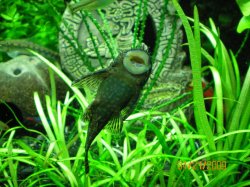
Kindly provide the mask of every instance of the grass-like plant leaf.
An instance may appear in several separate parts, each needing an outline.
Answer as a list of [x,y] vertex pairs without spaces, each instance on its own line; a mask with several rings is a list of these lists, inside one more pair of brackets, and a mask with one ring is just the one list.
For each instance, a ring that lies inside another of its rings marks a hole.
[[213,137],[213,134],[209,125],[208,118],[207,120],[205,105],[204,101],[202,85],[201,80],[201,72],[202,74],[201,67],[201,55],[200,38],[199,31],[200,33],[199,25],[198,12],[196,6],[194,9],[194,33],[193,33],[190,25],[187,18],[184,13],[180,6],[176,0],[173,0],[173,3],[183,23],[184,28],[186,32],[188,42],[189,46],[190,57],[192,69],[193,79],[193,90],[194,106],[194,110],[196,125],[200,134],[205,134],[207,138],[208,144],[209,142],[209,147],[211,151],[215,151],[216,149],[214,142],[212,141]]

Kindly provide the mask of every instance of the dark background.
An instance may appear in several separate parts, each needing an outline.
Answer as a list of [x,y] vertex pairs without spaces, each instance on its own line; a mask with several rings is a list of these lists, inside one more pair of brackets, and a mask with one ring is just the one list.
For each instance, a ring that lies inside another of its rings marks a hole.
[[[242,15],[238,6],[236,3],[236,0],[226,0],[228,1],[222,0],[181,0],[180,3],[186,15],[193,18],[193,9],[196,4],[199,12],[200,23],[201,22],[207,26],[209,26],[209,18],[212,18],[220,33],[220,37],[227,49],[231,49],[235,55],[237,53],[248,31],[245,31],[239,34],[236,30],[240,19],[241,19]],[[250,48],[249,50],[250,43],[250,39],[248,38],[246,43],[240,52],[237,58],[238,65],[241,72],[243,76],[245,75],[249,65],[250,61]],[[202,41],[202,45],[210,45],[203,42],[206,41]]]

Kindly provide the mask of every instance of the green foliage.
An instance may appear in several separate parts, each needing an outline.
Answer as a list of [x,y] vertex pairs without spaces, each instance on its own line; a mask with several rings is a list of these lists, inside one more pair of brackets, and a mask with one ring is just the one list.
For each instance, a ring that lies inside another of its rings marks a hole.
[[236,0],[237,3],[241,11],[244,16],[249,16],[250,14],[250,8],[249,10],[250,6],[250,1],[248,0]]
[[201,80],[202,73],[201,68],[201,54],[200,33],[198,11],[196,7],[195,6],[194,13],[194,33],[193,33],[190,25],[187,18],[179,5],[176,1],[173,1],[174,4],[177,11],[179,15],[182,20],[186,33],[189,45],[190,58],[191,62],[193,78],[193,85],[194,89],[193,92],[194,106],[194,110],[196,125],[200,134],[202,134],[206,135],[210,150],[215,152],[215,146],[213,141],[212,140],[213,135],[211,130],[209,127],[209,123],[206,114],[205,104],[204,101],[202,85]]
[[240,33],[247,29],[250,29],[250,15],[248,16],[243,16],[240,21],[237,28],[237,32]]
[[250,0],[236,0],[237,3],[243,15],[243,16],[240,21],[237,28],[237,32],[240,33],[247,29],[250,29]]
[[1,0],[0,12],[0,31],[1,33],[0,40],[25,38],[47,47],[54,49],[56,49],[56,43],[58,43],[57,37],[58,33],[58,28],[54,25],[59,25],[61,17],[60,16],[64,9],[63,1],[59,0],[54,1],[46,0],[39,1],[35,0],[28,1],[18,0]]
[[[194,97],[194,106],[198,111],[194,110],[195,113],[196,125],[200,133],[198,134],[204,134],[207,139],[206,141],[202,141],[206,154],[211,154],[210,160],[216,158],[211,155],[217,155],[217,159],[229,159],[229,162],[240,161],[238,162],[246,163],[249,156],[249,135],[250,111],[249,105],[246,99],[250,97],[249,78],[250,69],[249,68],[241,89],[240,73],[238,69],[238,65],[235,57],[232,52],[228,52],[226,48],[220,39],[214,23],[210,19],[211,29],[208,28],[201,24],[200,23],[201,30],[207,37],[214,48],[214,56],[212,56],[204,49],[200,48],[198,18],[197,10],[194,11],[194,35],[192,32],[186,17],[177,2],[173,1],[177,11],[182,20],[187,35],[189,46],[192,69],[193,69],[193,79],[194,89],[193,93]],[[201,53],[210,63],[210,65],[203,67],[203,71],[210,69],[214,79],[215,94],[212,100],[212,105],[210,113],[204,110],[204,101],[200,92],[201,83],[199,81],[202,71],[200,63]],[[210,180],[206,181],[208,186],[216,186],[223,183],[226,186],[233,184],[237,181],[237,175],[233,174],[238,172],[241,168],[237,163],[228,167],[224,172],[215,172],[214,175],[210,175]],[[248,166],[244,169],[248,170]],[[204,116],[202,120],[200,119]]]

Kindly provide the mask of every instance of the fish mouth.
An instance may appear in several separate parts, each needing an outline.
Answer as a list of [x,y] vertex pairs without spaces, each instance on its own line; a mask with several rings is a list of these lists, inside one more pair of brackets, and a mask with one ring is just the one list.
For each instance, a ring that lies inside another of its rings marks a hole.
[[135,50],[131,50],[127,52],[125,58],[127,57],[130,61],[135,63],[140,64],[148,65],[149,63],[149,55],[146,51],[138,49],[133,49]]
[[146,51],[138,49],[134,49],[129,51],[125,54],[123,61],[123,63],[126,69],[131,73],[136,75],[145,73],[146,72],[151,68],[150,59],[149,55]]
[[145,64],[144,60],[141,58],[137,56],[132,56],[131,58],[130,56],[130,61],[140,64]]

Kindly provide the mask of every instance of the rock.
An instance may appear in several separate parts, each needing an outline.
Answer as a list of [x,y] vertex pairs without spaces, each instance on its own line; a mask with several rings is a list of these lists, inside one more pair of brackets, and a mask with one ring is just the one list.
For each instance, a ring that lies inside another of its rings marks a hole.
[[[45,94],[50,95],[50,81],[48,67],[41,60],[34,56],[28,56],[22,55],[8,61],[0,63],[0,99],[6,102],[15,104],[22,112],[24,115],[31,116],[37,115],[37,113],[34,102],[34,92],[38,92],[41,99],[44,99]],[[61,79],[56,76],[57,94],[59,99],[63,99],[65,95],[67,88],[65,84]]]

